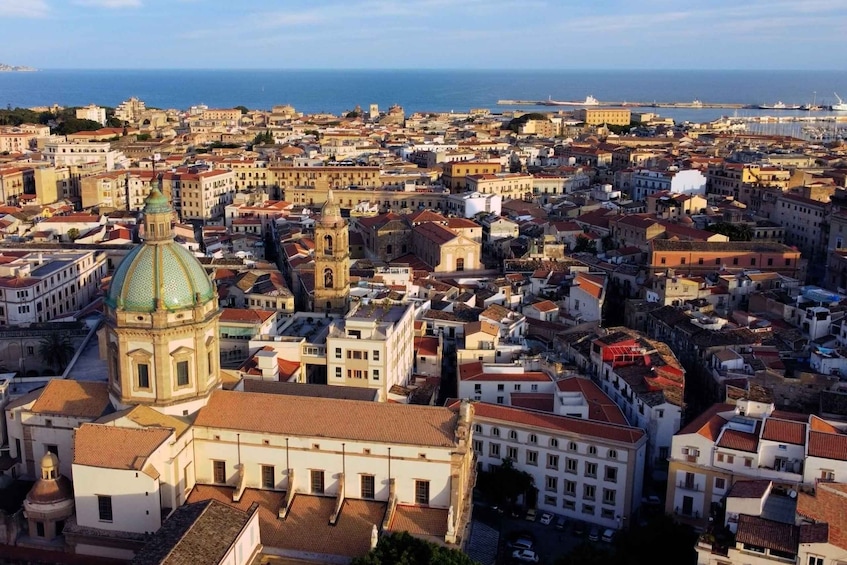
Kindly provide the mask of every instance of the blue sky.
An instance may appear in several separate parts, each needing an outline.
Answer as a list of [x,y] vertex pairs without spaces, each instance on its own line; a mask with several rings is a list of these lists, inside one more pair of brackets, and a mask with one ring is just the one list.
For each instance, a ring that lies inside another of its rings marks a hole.
[[847,0],[344,0],[0,0],[0,62],[44,68],[522,68],[545,69],[847,69],[844,50],[847,27]]

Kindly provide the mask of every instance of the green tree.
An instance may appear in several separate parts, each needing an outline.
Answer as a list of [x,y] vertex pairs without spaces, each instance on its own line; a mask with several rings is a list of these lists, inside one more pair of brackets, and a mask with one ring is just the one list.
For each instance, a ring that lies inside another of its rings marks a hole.
[[751,241],[753,236],[753,230],[748,224],[735,224],[727,222],[717,222],[706,227],[706,230],[712,232],[728,236],[731,241]]
[[574,248],[574,252],[596,252],[596,247],[594,241],[585,236],[581,234],[576,237],[576,243]]
[[627,531],[619,532],[615,541],[617,561],[620,565],[639,565],[643,563],[672,563],[682,565],[693,565],[697,559],[694,547],[698,536],[691,527],[681,524],[668,515],[663,514],[652,518],[644,527],[635,527]]
[[54,133],[61,135],[67,135],[81,131],[94,131],[99,129],[102,127],[100,123],[95,121],[75,118],[74,116],[69,118],[64,118],[54,130]]
[[480,472],[478,476],[478,483],[480,490],[487,499],[499,505],[507,504],[515,504],[519,496],[528,494],[534,487],[534,478],[528,473],[517,469],[511,459],[505,458],[501,464],[487,472]]
[[70,241],[74,241],[79,238],[80,234],[80,232],[78,228],[70,228],[67,232],[67,236]]
[[617,561],[611,554],[609,550],[599,547],[594,544],[583,542],[575,548],[568,554],[556,561],[556,565],[615,565]]
[[355,119],[360,117],[361,115],[359,112],[355,111],[351,111],[347,113],[345,117],[349,119]]
[[63,371],[74,355],[75,349],[68,334],[64,333],[52,333],[42,339],[39,345],[39,354],[43,361],[46,363],[58,373]]
[[350,565],[473,565],[477,563],[461,551],[440,546],[435,544],[412,536],[407,532],[392,533],[381,538],[376,547],[367,554],[352,561]]
[[242,115],[248,114],[249,110],[246,106],[240,105],[239,106],[235,106],[234,109],[240,110]]
[[272,144],[275,142],[272,134],[268,129],[265,132],[257,134],[253,140],[253,145],[266,144]]
[[527,123],[528,121],[533,120],[549,120],[549,118],[544,114],[534,112],[525,114],[517,118],[512,119],[507,125],[507,129],[516,133],[520,132],[520,127]]

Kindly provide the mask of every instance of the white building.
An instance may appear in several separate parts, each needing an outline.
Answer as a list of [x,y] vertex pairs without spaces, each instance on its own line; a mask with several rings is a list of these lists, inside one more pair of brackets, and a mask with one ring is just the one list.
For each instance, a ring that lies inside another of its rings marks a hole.
[[50,164],[57,168],[64,167],[72,167],[95,164],[100,166],[107,171],[129,168],[130,160],[122,153],[112,149],[109,142],[72,142],[56,140],[51,140],[44,144],[43,152]]
[[[73,251],[57,250],[36,253],[27,251],[3,250],[6,254],[15,258],[0,265],[0,325],[17,325],[48,321],[66,317],[88,306],[100,291],[101,282],[107,271],[107,253],[91,251]],[[35,351],[28,351],[28,355],[34,355]]]
[[674,194],[692,194],[705,195],[706,183],[706,176],[698,170],[679,170],[657,171],[643,169],[632,173],[632,200],[643,201],[649,196],[658,192],[668,191]]
[[538,509],[606,527],[619,529],[626,526],[632,514],[640,506],[646,443],[646,434],[637,428],[616,424],[479,402],[474,404],[475,411],[473,447],[483,471],[501,465],[504,459],[511,459],[517,468],[530,474],[538,492],[535,505]]
[[447,195],[447,201],[446,205],[448,213],[457,215],[466,218],[472,218],[481,213],[490,214],[495,214],[499,216],[502,212],[502,196],[498,194],[485,194],[478,192],[467,192]]
[[407,385],[414,368],[414,308],[411,304],[387,306],[360,303],[343,318],[332,323],[326,339],[327,384],[371,388],[379,390],[381,400],[387,400],[390,389],[396,385]]
[[91,104],[91,105],[75,109],[76,119],[88,120],[97,122],[104,126],[106,125],[106,112],[104,108]]

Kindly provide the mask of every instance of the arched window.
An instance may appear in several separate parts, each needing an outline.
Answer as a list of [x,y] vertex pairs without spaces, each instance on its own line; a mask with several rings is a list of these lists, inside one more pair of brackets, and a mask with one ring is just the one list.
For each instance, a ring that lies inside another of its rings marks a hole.
[[333,239],[331,235],[324,235],[324,253],[327,255],[333,255]]
[[500,432],[499,428],[492,428],[492,435],[496,437],[498,437],[500,436]]
[[333,274],[332,269],[326,268],[324,271],[324,288],[333,288]]
[[509,438],[512,440],[516,440],[518,439],[517,432],[513,430],[509,432]]

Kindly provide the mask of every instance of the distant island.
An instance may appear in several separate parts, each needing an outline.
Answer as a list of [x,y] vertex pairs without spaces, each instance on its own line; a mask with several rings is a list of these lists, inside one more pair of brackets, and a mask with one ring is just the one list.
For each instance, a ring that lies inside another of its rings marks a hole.
[[9,65],[0,63],[0,72],[28,72],[37,71],[37,69],[32,67],[26,66],[21,66]]

